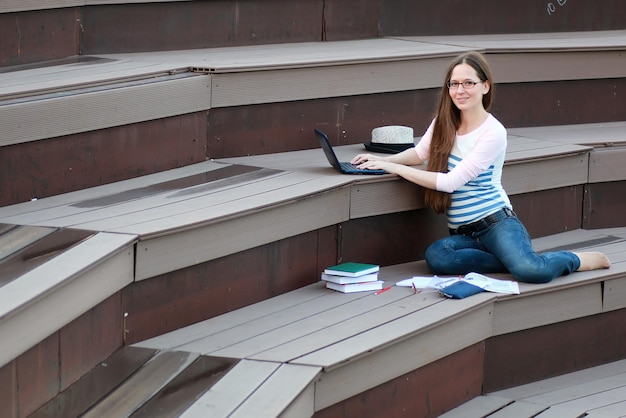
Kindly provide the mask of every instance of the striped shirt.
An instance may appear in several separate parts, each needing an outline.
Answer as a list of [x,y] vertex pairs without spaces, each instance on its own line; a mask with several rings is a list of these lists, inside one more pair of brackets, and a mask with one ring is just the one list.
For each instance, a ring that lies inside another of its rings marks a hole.
[[[455,229],[463,225],[476,221],[505,207],[512,209],[511,203],[501,184],[502,167],[504,162],[507,143],[507,136],[506,129],[493,115],[489,115],[483,124],[473,131],[463,135],[456,135],[455,142],[448,161],[448,173],[438,173],[437,182],[437,190],[452,194],[451,205],[447,212],[448,224],[449,228]],[[432,123],[416,147],[416,151],[422,160],[427,162],[434,123]]]

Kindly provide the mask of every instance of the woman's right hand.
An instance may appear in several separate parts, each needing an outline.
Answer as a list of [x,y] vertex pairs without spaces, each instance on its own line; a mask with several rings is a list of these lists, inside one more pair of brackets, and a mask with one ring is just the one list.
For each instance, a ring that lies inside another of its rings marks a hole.
[[357,154],[351,161],[352,164],[357,165],[361,164],[368,161],[374,161],[381,160],[384,158],[370,154]]

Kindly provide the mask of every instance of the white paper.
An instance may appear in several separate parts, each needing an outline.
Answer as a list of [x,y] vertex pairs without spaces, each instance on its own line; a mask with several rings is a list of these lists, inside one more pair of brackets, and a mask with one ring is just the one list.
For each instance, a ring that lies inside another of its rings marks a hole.
[[481,274],[472,272],[467,274],[463,277],[449,277],[441,278],[437,276],[417,276],[397,282],[395,286],[408,287],[414,287],[418,289],[434,289],[439,290],[460,280],[466,281],[487,291],[506,294],[520,294],[519,285],[516,281],[502,280],[491,278]]

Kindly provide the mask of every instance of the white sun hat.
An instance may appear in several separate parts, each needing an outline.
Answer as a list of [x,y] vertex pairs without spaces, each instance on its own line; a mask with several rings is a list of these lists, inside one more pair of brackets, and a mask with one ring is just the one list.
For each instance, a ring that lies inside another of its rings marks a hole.
[[370,144],[364,144],[368,151],[388,153],[397,153],[414,146],[414,135],[413,128],[405,126],[395,125],[386,126],[378,127],[372,130],[372,136]]

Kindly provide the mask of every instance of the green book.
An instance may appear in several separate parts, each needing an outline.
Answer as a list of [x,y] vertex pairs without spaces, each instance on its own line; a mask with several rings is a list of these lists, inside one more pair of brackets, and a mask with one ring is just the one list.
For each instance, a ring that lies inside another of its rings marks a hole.
[[323,273],[325,274],[332,275],[348,277],[357,277],[377,272],[379,271],[379,265],[361,263],[353,262],[347,262],[326,268]]

